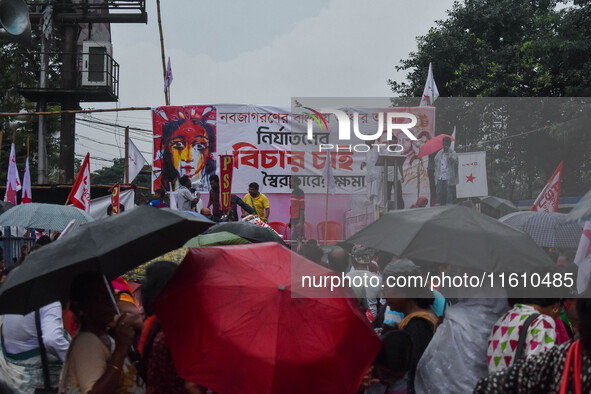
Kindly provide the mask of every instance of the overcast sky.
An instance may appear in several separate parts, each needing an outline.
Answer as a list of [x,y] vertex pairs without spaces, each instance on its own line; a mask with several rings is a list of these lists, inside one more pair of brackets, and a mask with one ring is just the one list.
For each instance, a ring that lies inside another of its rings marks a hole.
[[[162,0],[161,10],[166,56],[171,58],[174,79],[171,88],[171,105],[208,104],[264,104],[289,106],[291,97],[384,97],[392,96],[386,81],[390,79],[403,80],[406,75],[396,72],[395,66],[412,51],[416,49],[416,37],[425,34],[437,19],[446,19],[446,10],[452,7],[453,0],[302,0],[298,2],[270,0],[230,1]],[[111,24],[114,58],[120,65],[120,107],[164,106],[162,61],[155,0],[147,0],[148,24]],[[123,130],[110,126],[96,124],[90,129],[78,121],[76,153],[81,156],[90,150],[92,170],[110,164],[93,158],[111,159],[123,156]],[[151,117],[149,111],[92,114],[94,119],[151,130]],[[148,130],[130,134],[148,161],[151,156],[152,149]],[[82,103],[83,108],[114,108],[117,103]],[[433,71],[437,78],[436,63]]]

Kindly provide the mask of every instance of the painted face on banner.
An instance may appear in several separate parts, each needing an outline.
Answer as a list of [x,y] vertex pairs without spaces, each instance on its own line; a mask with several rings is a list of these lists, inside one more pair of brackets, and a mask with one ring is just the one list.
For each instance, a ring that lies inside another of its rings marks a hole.
[[209,139],[206,131],[202,126],[193,124],[192,122],[185,122],[176,130],[172,134],[167,148],[170,152],[173,164],[178,171],[180,177],[186,175],[193,180],[195,177],[200,178],[200,175],[210,154],[209,147]]

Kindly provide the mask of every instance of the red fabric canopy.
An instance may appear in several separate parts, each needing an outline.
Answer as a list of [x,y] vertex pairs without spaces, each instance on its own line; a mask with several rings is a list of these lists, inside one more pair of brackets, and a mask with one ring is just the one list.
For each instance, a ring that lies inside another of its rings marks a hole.
[[344,297],[351,295],[348,288],[335,290],[336,298],[291,298],[302,296],[301,275],[333,275],[334,273],[309,261],[277,243],[262,243],[190,249],[183,263],[155,302],[154,309],[162,325],[180,376],[221,394],[228,393],[254,394],[269,393],[356,393],[363,375],[381,348],[381,342],[359,309],[356,300]]

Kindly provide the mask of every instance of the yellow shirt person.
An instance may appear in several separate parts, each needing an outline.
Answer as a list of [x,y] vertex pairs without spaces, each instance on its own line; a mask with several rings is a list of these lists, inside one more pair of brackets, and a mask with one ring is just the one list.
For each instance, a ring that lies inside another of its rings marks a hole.
[[[263,221],[267,222],[270,214],[270,207],[268,198],[263,194],[259,192],[259,185],[256,183],[250,183],[249,186],[249,193],[243,197],[243,201],[250,206],[254,208],[257,214]],[[242,217],[245,217],[248,213],[242,210]]]

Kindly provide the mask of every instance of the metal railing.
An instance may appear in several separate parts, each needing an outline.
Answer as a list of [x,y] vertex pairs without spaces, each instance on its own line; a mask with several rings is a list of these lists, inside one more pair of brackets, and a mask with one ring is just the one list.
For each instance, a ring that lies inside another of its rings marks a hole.
[[[20,70],[19,74],[20,88],[63,89],[61,74],[63,67],[62,62],[63,56],[69,54],[75,56],[75,61],[76,67],[74,71],[75,89],[87,88],[107,89],[117,98],[119,94],[119,65],[108,52],[99,54],[86,52],[77,52],[73,53],[61,52],[30,52],[23,55],[28,57],[28,62],[38,65],[34,68],[38,73],[41,68],[41,60],[42,54],[46,54],[49,60],[47,67],[47,77],[45,87],[41,87],[38,76],[32,74],[31,70]],[[101,70],[92,70],[89,66],[89,58],[101,56],[103,66]],[[90,81],[90,83],[85,83],[85,81]]]
[[2,236],[0,239],[0,246],[3,250],[4,262],[4,266],[7,268],[12,267],[21,256],[21,247],[26,244],[28,248],[34,245],[36,240],[35,237],[30,237]]
[[[100,3],[96,2],[90,3],[85,1],[75,4],[68,2],[58,0],[52,3],[53,7],[60,9],[65,8],[73,11],[82,10],[80,11],[95,10],[137,10],[141,12],[145,12],[145,0],[106,0]],[[26,5],[35,6],[39,5],[39,2],[28,1]]]

